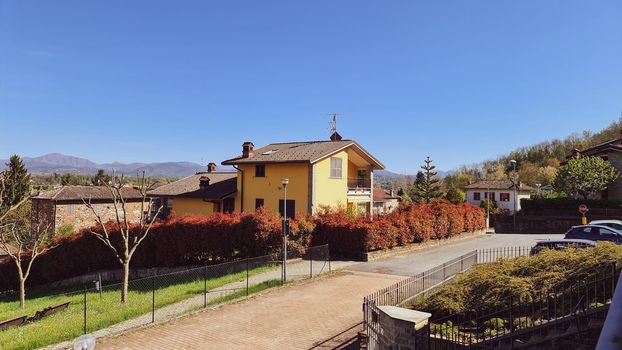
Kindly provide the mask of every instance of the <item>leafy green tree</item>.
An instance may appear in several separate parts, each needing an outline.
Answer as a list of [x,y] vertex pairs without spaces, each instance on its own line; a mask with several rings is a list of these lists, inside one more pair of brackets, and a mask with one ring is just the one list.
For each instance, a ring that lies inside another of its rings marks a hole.
[[421,167],[422,171],[418,172],[417,175],[414,186],[414,192],[415,196],[426,203],[430,203],[434,199],[440,198],[442,194],[440,190],[440,180],[437,175],[437,173],[430,157],[426,157],[424,163]]
[[2,205],[9,206],[15,205],[27,199],[30,194],[31,188],[31,180],[27,170],[23,161],[17,154],[10,157],[8,164],[6,164],[8,168],[3,173],[4,190],[2,193]]
[[452,187],[446,192],[445,199],[455,204],[459,204],[465,202],[466,200],[466,195],[464,191],[457,187]]
[[554,188],[558,191],[563,192],[572,197],[581,196],[584,200],[607,188],[607,185],[618,179],[619,171],[608,162],[599,157],[582,157],[569,160],[567,164],[558,169],[554,182]]
[[105,173],[104,169],[99,169],[96,174],[91,180],[92,185],[97,186],[103,186],[105,183],[109,183],[111,180],[111,176]]
[[66,186],[74,185],[78,185],[80,182],[79,183],[79,179],[75,174],[69,173],[64,173],[61,177],[60,181],[61,185]]

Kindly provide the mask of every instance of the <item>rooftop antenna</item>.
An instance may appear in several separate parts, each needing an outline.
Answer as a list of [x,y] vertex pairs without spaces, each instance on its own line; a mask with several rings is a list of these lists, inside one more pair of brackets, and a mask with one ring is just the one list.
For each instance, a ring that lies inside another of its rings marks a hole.
[[327,113],[328,116],[332,116],[332,121],[328,122],[329,126],[330,135],[332,135],[337,132],[337,116],[342,114],[336,113]]

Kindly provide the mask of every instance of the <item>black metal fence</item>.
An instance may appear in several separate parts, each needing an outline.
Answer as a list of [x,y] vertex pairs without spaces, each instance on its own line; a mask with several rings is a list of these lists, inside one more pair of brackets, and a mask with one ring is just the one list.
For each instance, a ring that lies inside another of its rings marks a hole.
[[532,247],[502,247],[479,250],[475,250],[414,276],[377,291],[364,298],[363,303],[363,325],[368,337],[368,342],[377,346],[388,346],[392,344],[383,344],[384,339],[381,335],[381,330],[376,318],[380,311],[377,307],[382,305],[398,306],[409,300],[411,300],[444,283],[457,274],[465,271],[477,264],[493,262],[501,258],[513,258],[530,255]]
[[[121,300],[122,283],[105,284],[99,279],[80,290],[56,294],[33,293],[26,302],[27,308],[23,315],[0,308],[0,343],[3,349],[21,348],[39,333],[45,336],[46,340],[37,340],[37,344],[44,345],[70,340],[84,333],[109,334],[170,318],[198,309],[248,295],[267,288],[280,285],[288,281],[316,276],[331,271],[329,245],[309,247],[302,257],[287,262],[288,276],[284,281],[282,261],[270,256],[262,256],[213,265],[190,268],[179,272],[160,274],[129,281],[127,299],[123,304]],[[2,323],[25,315],[27,322],[7,325],[6,329],[2,330]],[[3,302],[14,302],[15,296],[2,296]],[[50,328],[56,329],[58,333],[49,333]]]
[[379,312],[378,306],[387,305],[395,306],[400,305],[406,301],[412,299],[445,282],[451,277],[472,267],[477,263],[477,251],[472,251],[419,274],[375,292],[365,297],[363,301],[364,327],[371,341],[378,343],[382,342],[380,326],[377,321],[377,316]]

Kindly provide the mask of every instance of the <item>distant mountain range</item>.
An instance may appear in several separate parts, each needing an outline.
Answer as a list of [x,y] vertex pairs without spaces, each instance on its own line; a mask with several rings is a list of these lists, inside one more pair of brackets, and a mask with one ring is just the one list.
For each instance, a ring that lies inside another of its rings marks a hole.
[[[199,171],[205,171],[206,167],[197,163],[189,162],[170,162],[148,163],[131,163],[127,164],[118,162],[99,164],[86,159],[57,153],[52,153],[37,157],[22,157],[29,172],[35,174],[67,173],[90,174],[95,174],[98,169],[103,169],[107,172],[112,172],[113,168],[118,173],[130,175],[134,175],[143,171],[149,176],[166,177],[183,177],[191,175]],[[400,174],[386,170],[378,170],[373,172],[375,176],[390,179],[397,179],[404,175],[408,175],[412,176],[412,174]],[[5,169],[8,160],[0,160],[0,170]],[[234,170],[229,167],[223,167],[219,165],[219,170]],[[438,171],[439,176],[444,177],[448,172]]]
[[[35,174],[66,173],[95,174],[98,169],[103,169],[107,172],[112,172],[113,168],[118,173],[133,175],[144,172],[149,176],[166,177],[182,177],[191,175],[198,171],[206,170],[206,167],[197,163],[189,162],[171,162],[149,163],[132,163],[128,164],[116,162],[112,163],[98,164],[87,159],[55,153],[52,153],[38,157],[22,157],[29,172]],[[0,170],[6,168],[6,164],[9,160],[0,160]]]

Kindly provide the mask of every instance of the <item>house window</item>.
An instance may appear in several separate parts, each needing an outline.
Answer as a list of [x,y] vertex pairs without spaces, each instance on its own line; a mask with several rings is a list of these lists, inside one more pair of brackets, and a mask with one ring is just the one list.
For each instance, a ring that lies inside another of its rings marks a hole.
[[481,196],[480,192],[474,192],[473,194],[473,198],[476,202],[477,201],[481,200]]
[[223,201],[223,212],[226,213],[232,213],[234,212],[235,204],[234,198],[225,198]]
[[[293,219],[295,215],[295,200],[287,200],[287,213],[286,213],[288,218]],[[283,200],[279,200],[279,213],[281,217],[283,217],[284,211],[284,202]]]
[[69,216],[73,216],[73,208],[74,210],[73,204],[69,204],[67,207],[67,215]]
[[255,208],[256,210],[259,209],[259,208],[264,206],[264,199],[262,198],[257,198],[255,201]]
[[492,201],[495,201],[496,200],[495,195],[497,193],[493,192],[484,192],[484,197],[485,199],[489,199],[489,195]]
[[330,177],[333,178],[342,178],[342,159],[337,157],[331,157],[330,160]]
[[261,164],[260,165],[256,165],[255,170],[255,176],[258,177],[265,177],[265,165]]
[[510,194],[508,193],[500,193],[500,201],[505,202],[509,202],[510,200]]

